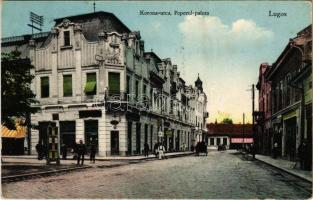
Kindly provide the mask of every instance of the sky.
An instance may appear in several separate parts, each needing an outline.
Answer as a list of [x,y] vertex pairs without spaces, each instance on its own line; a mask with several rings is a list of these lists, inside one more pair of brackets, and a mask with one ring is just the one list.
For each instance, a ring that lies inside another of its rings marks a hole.
[[[96,11],[112,12],[128,27],[133,31],[140,31],[142,38],[145,42],[145,50],[150,52],[151,48],[161,58],[171,58],[173,64],[177,64],[182,77],[188,86],[194,83],[198,75],[203,82],[203,86],[208,98],[207,109],[209,113],[208,122],[220,121],[226,117],[232,118],[235,123],[242,123],[242,114],[245,113],[245,121],[251,123],[251,115],[252,105],[251,90],[252,84],[256,84],[258,79],[258,72],[260,64],[265,62],[272,64],[278,57],[291,38],[295,37],[298,32],[312,23],[311,19],[312,13],[310,1],[194,1],[190,2],[184,1],[144,1],[137,2],[117,1],[96,1]],[[30,1],[25,2],[17,1],[3,1],[2,5],[1,22],[1,37],[6,37],[26,34],[30,34],[32,30],[28,27],[30,11],[43,16],[46,21],[42,31],[50,31],[54,24],[53,19],[74,15],[93,12],[93,1],[38,1],[34,2]],[[146,11],[170,11],[172,16],[139,15],[141,10]],[[209,12],[209,15],[188,15],[182,16],[174,15],[175,11],[184,12],[191,11],[196,12],[200,11]],[[269,16],[269,12],[274,13],[286,13],[285,17]],[[258,93],[256,89],[256,109],[258,102]]]

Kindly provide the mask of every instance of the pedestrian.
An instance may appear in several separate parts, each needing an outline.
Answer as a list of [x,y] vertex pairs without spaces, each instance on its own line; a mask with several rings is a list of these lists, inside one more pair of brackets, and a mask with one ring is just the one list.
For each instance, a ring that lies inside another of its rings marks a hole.
[[63,161],[64,160],[68,159],[66,158],[67,156],[67,148],[66,144],[63,143],[61,147],[62,157]]
[[164,144],[160,144],[158,147],[159,160],[163,159],[164,157],[165,159],[165,153],[164,155],[165,147],[162,145]]
[[194,145],[192,143],[191,147],[191,151],[194,152]]
[[308,146],[306,142],[304,141],[299,145],[298,150],[298,155],[300,162],[300,167],[303,171],[304,170],[306,169],[307,161],[306,157],[308,157]]
[[155,143],[154,148],[154,153],[157,158],[158,156],[158,149],[159,143],[157,143],[159,142]]
[[254,160],[255,158],[255,153],[256,149],[254,144],[251,144],[250,149],[250,151],[253,157]]
[[86,153],[87,149],[86,151],[86,145],[82,142],[84,141],[80,140],[78,145],[77,146],[77,165],[79,165],[80,163],[81,160],[81,164],[82,166],[84,163],[84,157]]
[[95,163],[95,158],[96,150],[96,146],[94,142],[92,142],[90,148],[90,163],[93,163],[91,162]]
[[149,146],[147,142],[145,142],[144,147],[144,153],[145,157],[148,157],[149,153]]
[[273,158],[276,159],[278,155],[278,143],[276,142],[274,143],[273,152]]
[[42,149],[41,144],[38,143],[35,147],[38,155],[38,160],[42,160]]
[[73,145],[72,151],[73,155],[73,160],[77,160],[77,147],[78,145],[76,141]]

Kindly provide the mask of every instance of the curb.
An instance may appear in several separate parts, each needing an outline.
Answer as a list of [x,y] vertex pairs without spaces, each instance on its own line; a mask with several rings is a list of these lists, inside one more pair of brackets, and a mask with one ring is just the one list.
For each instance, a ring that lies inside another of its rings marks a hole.
[[[257,158],[254,159],[257,160],[268,165],[273,167],[277,169],[285,172],[291,175],[299,178],[305,181],[312,183],[312,179],[308,179],[305,177],[303,177],[287,169],[283,168],[277,166],[267,162],[259,159]],[[246,155],[250,157],[252,157],[251,155],[247,154],[243,154],[241,155]]]
[[[93,167],[91,166],[83,166],[81,167],[76,167],[64,169],[55,170],[51,170],[47,171],[39,172],[24,174],[17,175],[7,176],[1,178],[2,182],[8,181],[19,180],[33,177],[42,175],[45,176],[62,172],[68,172],[76,170],[91,168]],[[120,160],[127,161],[133,161],[152,160],[157,160],[157,158],[155,157],[145,157],[147,158],[131,159],[113,159],[113,161],[122,161]],[[173,158],[178,157],[189,156],[195,154],[192,152],[189,153],[181,154],[168,155],[167,158]],[[112,167],[116,167],[128,165],[127,164],[123,165],[109,166]],[[98,160],[101,161],[111,161],[109,160]],[[132,163],[130,164],[134,164],[136,163]]]
[[41,172],[30,173],[26,174],[14,175],[9,176],[1,177],[2,182],[6,181],[10,181],[22,179],[29,178],[36,176],[45,175],[49,175],[58,173],[63,172],[68,172],[83,169],[92,168],[92,166],[83,166],[81,167],[76,167],[64,169],[54,170],[45,171]]

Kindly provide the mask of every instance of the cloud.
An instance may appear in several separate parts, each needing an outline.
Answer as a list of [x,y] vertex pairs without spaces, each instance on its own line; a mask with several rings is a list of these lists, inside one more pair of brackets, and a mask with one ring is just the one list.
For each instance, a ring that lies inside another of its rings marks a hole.
[[193,44],[195,49],[203,51],[210,49],[213,54],[218,54],[219,52],[246,53],[247,49],[254,46],[263,47],[267,43],[263,41],[270,41],[273,37],[273,32],[257,25],[254,21],[246,19],[239,19],[235,21],[230,25],[224,24],[219,17],[213,16],[190,16],[185,17],[184,21],[179,24],[179,28],[184,38],[185,45]]
[[185,78],[187,82],[193,82],[199,72],[204,84],[204,89],[208,96],[208,110],[210,113],[209,121],[220,120],[222,117],[229,116],[236,122],[241,122],[243,111],[247,114],[247,121],[250,121],[251,105],[251,92],[246,91],[251,85],[257,81],[259,63],[264,62],[264,57],[266,57],[267,49],[274,39],[274,35],[272,31],[257,25],[254,21],[247,19],[239,19],[234,21],[229,24],[223,23],[219,17],[213,16],[186,16],[182,22],[178,24],[178,29],[182,35],[181,48],[185,49],[178,52],[176,59],[180,70],[184,69],[188,74]]

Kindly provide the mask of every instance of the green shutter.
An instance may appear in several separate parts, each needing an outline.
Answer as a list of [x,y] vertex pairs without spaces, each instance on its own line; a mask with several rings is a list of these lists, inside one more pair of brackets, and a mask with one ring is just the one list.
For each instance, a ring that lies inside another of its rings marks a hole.
[[63,78],[63,96],[72,96],[72,75],[64,75]]
[[118,94],[120,91],[120,73],[116,73],[110,72],[109,75],[109,93],[114,94]]
[[87,76],[87,80],[85,88],[85,93],[88,95],[95,95],[96,93],[96,87],[97,83],[96,85],[97,82],[96,77],[96,73],[88,73]]

